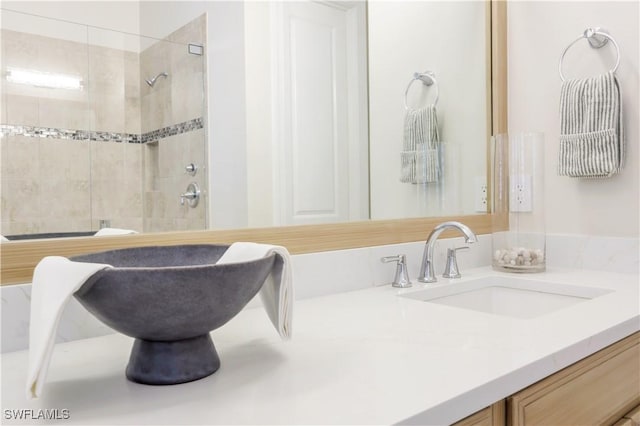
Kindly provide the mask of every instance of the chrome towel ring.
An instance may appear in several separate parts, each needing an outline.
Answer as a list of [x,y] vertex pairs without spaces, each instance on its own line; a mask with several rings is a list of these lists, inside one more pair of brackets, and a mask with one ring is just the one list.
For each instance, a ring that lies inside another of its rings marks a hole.
[[437,104],[439,96],[439,91],[436,79],[435,78],[435,73],[431,71],[426,71],[422,73],[415,72],[405,91],[404,98],[404,105],[406,110],[410,109],[407,103],[407,96],[411,86],[415,81],[422,81],[423,84],[427,86],[434,86],[436,91],[435,98],[433,103],[434,107]]
[[613,37],[606,32],[606,30],[597,27],[595,28],[587,28],[584,33],[566,47],[562,53],[559,65],[559,72],[561,80],[564,82],[565,78],[562,71],[563,61],[566,53],[574,44],[583,39],[587,39],[591,47],[597,49],[603,47],[609,40],[613,44],[616,50],[617,59],[614,66],[611,70],[611,72],[615,72],[619,66],[620,60],[620,54],[619,47]]

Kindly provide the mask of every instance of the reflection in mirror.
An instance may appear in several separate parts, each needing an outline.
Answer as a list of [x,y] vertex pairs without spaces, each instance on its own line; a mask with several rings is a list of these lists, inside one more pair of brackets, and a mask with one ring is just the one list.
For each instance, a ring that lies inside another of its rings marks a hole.
[[[416,1],[412,2],[369,2],[368,14],[369,68],[369,86],[371,218],[376,219],[477,214],[486,212],[486,203],[475,203],[475,195],[480,195],[486,180],[486,146],[490,131],[488,106],[489,81],[488,8],[485,2]],[[430,85],[413,80],[414,73],[431,72]],[[421,123],[432,116],[419,113],[433,107],[433,123]],[[410,178],[406,169],[412,167],[417,175]],[[425,136],[419,133],[430,130],[433,134]],[[401,165],[400,157],[409,164]],[[409,121],[417,116],[420,122]]]
[[[474,203],[475,190],[482,193],[486,179],[485,151],[488,134],[488,8],[485,2],[323,2],[245,3],[245,31],[249,226],[262,226],[338,222],[367,219],[390,219],[486,212],[486,203]],[[406,116],[435,104],[434,91],[439,94],[433,129],[440,137],[436,140],[419,139],[411,152],[406,148]],[[418,172],[425,173],[424,149],[429,142],[433,146],[433,177],[401,181],[404,160],[408,158]],[[432,70],[435,74],[433,87],[414,85],[405,97],[405,90],[414,73]]]
[[[487,211],[482,202],[488,129],[487,10],[485,2],[313,2],[161,2],[139,2],[139,31],[153,38],[2,10],[3,76],[10,66],[80,77],[82,90],[48,88],[2,79],[2,235],[74,232],[95,233],[101,224],[143,232],[213,228],[258,227],[463,214]],[[406,108],[419,110],[435,103],[438,138],[418,139],[414,149],[407,149]],[[424,158],[435,158],[436,178],[401,181],[407,151],[414,173],[425,171]],[[404,97],[415,72],[433,71],[434,85],[412,84]],[[189,183],[199,185],[201,202],[191,209]],[[18,7],[19,2],[3,2],[3,8]],[[126,7],[120,2],[110,2],[109,8]],[[194,163],[195,176],[184,169]]]
[[187,229],[204,229],[206,222],[206,203],[197,208],[180,205],[180,196],[194,179],[201,179],[201,187],[207,184],[203,166],[198,177],[185,173],[186,164],[205,164],[204,112],[203,107],[204,76],[202,42],[205,29],[204,15],[194,20],[160,40],[4,10],[2,16],[2,102],[2,234],[9,239],[94,235],[102,227],[141,232]]
[[[245,2],[245,34],[247,119],[249,226],[309,224],[363,220],[369,218],[366,22],[366,2],[312,2]],[[260,151],[260,156],[251,154]]]

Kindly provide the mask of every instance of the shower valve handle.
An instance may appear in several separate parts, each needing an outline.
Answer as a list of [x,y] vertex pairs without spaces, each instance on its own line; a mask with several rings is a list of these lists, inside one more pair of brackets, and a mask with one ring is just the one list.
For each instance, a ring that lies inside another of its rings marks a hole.
[[194,181],[188,185],[186,192],[180,195],[180,204],[183,205],[185,204],[185,200],[187,200],[189,207],[195,208],[198,204],[200,197],[201,192],[198,185]]

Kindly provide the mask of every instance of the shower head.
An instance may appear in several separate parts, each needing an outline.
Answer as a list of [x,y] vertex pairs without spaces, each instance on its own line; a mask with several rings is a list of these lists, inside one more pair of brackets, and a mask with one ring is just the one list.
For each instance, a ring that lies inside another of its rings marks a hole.
[[151,87],[153,87],[159,77],[168,77],[168,74],[165,72],[161,72],[152,78],[148,79],[145,79],[146,83]]

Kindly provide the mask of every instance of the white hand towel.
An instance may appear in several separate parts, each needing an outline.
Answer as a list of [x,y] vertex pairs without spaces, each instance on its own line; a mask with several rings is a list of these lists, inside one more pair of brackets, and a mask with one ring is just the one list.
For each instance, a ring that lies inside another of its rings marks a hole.
[[218,261],[217,264],[236,263],[269,256],[274,253],[277,255],[272,271],[265,281],[260,291],[261,298],[265,309],[271,321],[282,338],[286,340],[290,339],[292,330],[293,291],[292,274],[292,264],[290,255],[286,248],[279,246],[245,242],[238,242],[232,244]]
[[56,332],[62,313],[72,294],[77,291],[94,273],[112,266],[105,264],[74,262],[64,257],[54,256],[49,256],[40,261],[35,268],[32,285],[30,323],[29,350],[29,359],[26,390],[28,399],[40,397],[47,373],[55,341]]
[[94,236],[103,236],[120,235],[137,234],[138,232],[134,230],[115,228],[103,228],[96,232]]

